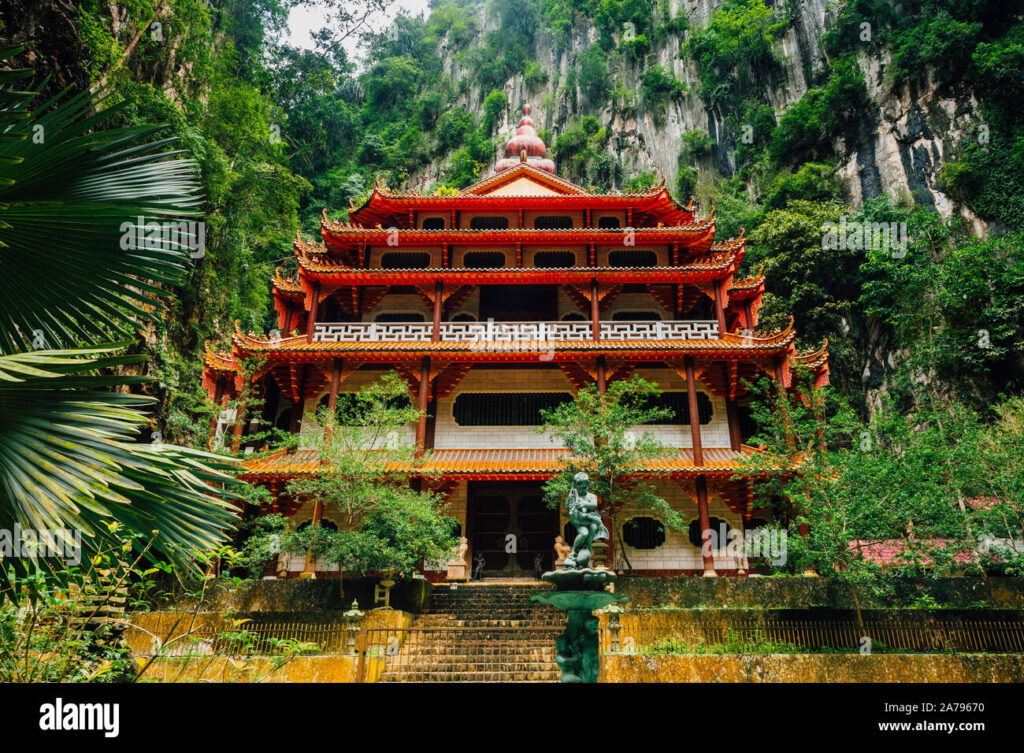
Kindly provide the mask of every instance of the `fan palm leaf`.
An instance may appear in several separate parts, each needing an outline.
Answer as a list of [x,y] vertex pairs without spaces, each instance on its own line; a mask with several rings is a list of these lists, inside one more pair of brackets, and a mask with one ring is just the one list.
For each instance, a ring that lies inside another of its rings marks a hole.
[[151,317],[160,304],[155,296],[183,280],[191,251],[200,243],[201,225],[181,225],[193,219],[201,202],[195,162],[180,152],[167,150],[174,140],[155,138],[162,127],[142,126],[96,130],[125,105],[109,105],[105,96],[59,94],[26,118],[29,101],[5,87],[0,106],[0,248],[0,353],[11,353],[26,347],[55,347],[108,340],[112,334],[126,335],[139,320]]
[[140,357],[116,355],[123,343],[59,351],[46,351],[0,356],[0,529],[12,530],[14,524],[40,531],[82,531],[86,550],[94,550],[108,534],[107,522],[116,521],[148,537],[156,531],[152,551],[186,566],[191,551],[208,551],[221,543],[233,520],[229,495],[217,487],[232,485],[232,462],[214,454],[157,443],[141,444],[134,440],[148,421],[140,409],[153,401],[149,397],[109,391],[111,387],[139,383],[147,378],[99,374],[99,370],[128,365]]
[[[217,548],[232,525],[232,462],[211,453],[139,440],[152,399],[125,391],[152,378],[124,375],[124,369],[146,358],[122,354],[128,342],[103,343],[115,333],[128,333],[159,306],[157,295],[182,280],[188,260],[182,238],[161,235],[143,244],[121,242],[126,232],[135,233],[146,223],[193,216],[201,200],[194,162],[168,148],[170,140],[156,139],[154,126],[98,130],[117,108],[87,94],[61,95],[41,105],[38,116],[27,109],[35,94],[10,88],[27,75],[25,70],[0,71],[0,530],[11,530],[15,525],[41,532],[81,532],[85,554],[102,548],[115,522],[152,542],[148,553],[194,570],[191,553]],[[0,48],[0,62],[17,50]]]

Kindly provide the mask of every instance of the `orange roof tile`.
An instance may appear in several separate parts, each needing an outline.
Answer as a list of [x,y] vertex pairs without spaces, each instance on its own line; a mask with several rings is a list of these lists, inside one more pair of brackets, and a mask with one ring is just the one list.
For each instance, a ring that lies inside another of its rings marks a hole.
[[[560,471],[569,451],[560,449],[438,449],[430,452],[418,463],[398,463],[388,470],[399,472],[481,477],[504,476],[524,476],[549,477]],[[741,467],[745,458],[760,451],[745,445],[740,451],[718,448],[704,448],[704,466],[695,466],[691,449],[674,449],[663,457],[646,462],[637,476],[657,475],[681,476],[703,474],[730,476]],[[290,454],[280,451],[243,463],[243,478],[287,477],[320,473],[323,468],[317,450],[300,450]]]

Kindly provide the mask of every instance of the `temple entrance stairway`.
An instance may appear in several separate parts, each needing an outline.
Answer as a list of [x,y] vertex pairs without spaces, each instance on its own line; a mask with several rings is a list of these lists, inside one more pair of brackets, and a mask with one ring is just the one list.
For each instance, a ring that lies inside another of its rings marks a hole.
[[564,630],[565,618],[564,612],[530,601],[532,594],[552,588],[547,583],[510,581],[473,582],[453,589],[443,586],[433,589],[430,608],[416,618],[396,654],[389,657],[381,678],[385,682],[559,682],[561,673],[555,661],[555,638]]

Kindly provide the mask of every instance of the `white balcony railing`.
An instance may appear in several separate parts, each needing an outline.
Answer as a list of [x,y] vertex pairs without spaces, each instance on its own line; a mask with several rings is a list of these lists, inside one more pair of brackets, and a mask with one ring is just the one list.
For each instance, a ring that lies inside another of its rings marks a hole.
[[[444,342],[477,343],[510,342],[570,342],[588,341],[592,339],[592,328],[589,322],[488,322],[445,322],[440,325],[440,340]],[[717,321],[698,320],[694,321],[628,321],[600,322],[600,339],[607,341],[644,340],[710,340],[719,338]],[[433,325],[429,323],[321,323],[315,325],[313,342],[426,342],[431,340]]]

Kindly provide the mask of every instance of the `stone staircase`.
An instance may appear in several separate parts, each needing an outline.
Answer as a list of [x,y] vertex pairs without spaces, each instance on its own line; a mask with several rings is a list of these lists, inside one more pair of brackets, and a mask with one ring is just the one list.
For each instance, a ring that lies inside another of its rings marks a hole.
[[558,682],[561,676],[555,660],[555,638],[564,630],[565,614],[556,609],[530,601],[532,594],[552,588],[547,584],[506,582],[461,584],[455,590],[442,585],[433,589],[430,609],[417,617],[397,652],[388,658],[381,680],[387,682]]

